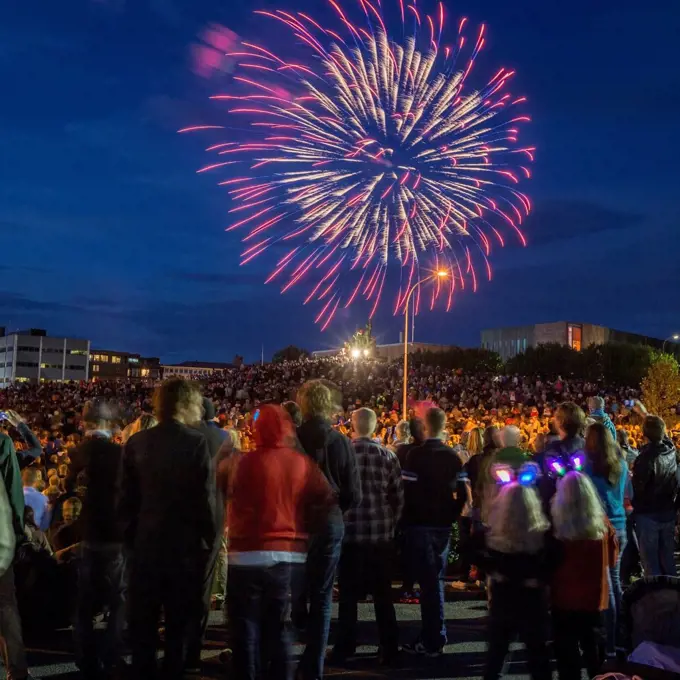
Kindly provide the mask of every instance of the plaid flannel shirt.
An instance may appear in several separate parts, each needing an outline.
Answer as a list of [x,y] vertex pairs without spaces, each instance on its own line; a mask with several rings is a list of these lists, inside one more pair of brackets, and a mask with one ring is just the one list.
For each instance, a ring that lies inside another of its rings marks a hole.
[[401,477],[401,470],[397,456],[391,451],[367,438],[361,438],[353,440],[362,490],[362,499],[359,505],[349,510],[345,515],[345,541],[352,543],[375,543],[393,541],[395,528],[403,509],[404,501],[403,483]]

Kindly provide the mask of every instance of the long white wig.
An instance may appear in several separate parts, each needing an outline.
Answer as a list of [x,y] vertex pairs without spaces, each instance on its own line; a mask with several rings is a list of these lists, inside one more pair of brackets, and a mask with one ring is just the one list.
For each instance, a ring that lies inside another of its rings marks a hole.
[[551,526],[543,511],[541,501],[535,489],[515,482],[502,487],[491,508],[488,518],[489,531],[486,540],[488,548],[504,553],[536,553],[544,547],[545,533]]
[[602,538],[606,533],[605,513],[599,496],[591,480],[585,475],[576,471],[571,471],[558,484],[556,493],[553,499],[551,508],[555,535],[558,539],[567,541],[580,540],[597,540]]

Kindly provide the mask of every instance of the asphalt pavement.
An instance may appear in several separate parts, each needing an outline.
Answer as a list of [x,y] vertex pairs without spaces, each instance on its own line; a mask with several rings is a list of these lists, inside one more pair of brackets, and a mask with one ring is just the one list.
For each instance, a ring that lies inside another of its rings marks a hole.
[[[363,602],[359,606],[359,632],[361,644],[356,659],[348,668],[327,668],[327,677],[360,678],[388,678],[398,680],[421,680],[455,678],[481,678],[485,653],[486,601],[478,594],[455,593],[449,596],[446,608],[449,643],[445,649],[445,654],[435,660],[403,654],[397,665],[388,669],[380,667],[377,660],[377,631],[372,604]],[[29,645],[29,661],[34,678],[80,678],[73,661],[70,631],[57,632],[49,641]],[[221,613],[212,612],[211,625],[203,654],[204,667],[202,677],[212,679],[225,678],[227,670],[218,657],[224,646],[224,632],[220,625]],[[412,604],[397,604],[396,609],[400,627],[400,643],[412,642],[419,632],[420,606]],[[512,678],[527,678],[523,652],[520,644],[514,644],[509,661],[508,670]],[[333,607],[333,629],[337,624],[337,605]],[[296,654],[302,649],[296,645]],[[3,671],[0,678],[7,677]]]

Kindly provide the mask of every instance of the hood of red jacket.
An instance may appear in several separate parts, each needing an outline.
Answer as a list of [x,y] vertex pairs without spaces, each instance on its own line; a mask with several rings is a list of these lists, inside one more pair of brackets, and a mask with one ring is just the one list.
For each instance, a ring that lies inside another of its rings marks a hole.
[[294,437],[294,429],[292,421],[289,415],[282,407],[277,405],[268,404],[261,406],[259,417],[255,423],[254,434],[256,443],[258,448],[275,448],[290,447]]

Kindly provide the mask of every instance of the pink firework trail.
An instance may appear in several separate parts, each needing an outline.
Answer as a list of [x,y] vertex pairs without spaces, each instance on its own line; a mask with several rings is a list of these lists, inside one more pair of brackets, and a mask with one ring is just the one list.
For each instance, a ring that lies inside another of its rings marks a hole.
[[[493,244],[503,245],[508,231],[525,246],[521,225],[532,207],[528,197],[516,186],[532,176],[527,164],[534,160],[535,147],[519,144],[520,126],[531,119],[516,110],[526,99],[507,90],[514,72],[501,67],[481,86],[470,85],[477,57],[485,45],[485,25],[466,40],[467,17],[456,22],[457,30],[447,46],[444,3],[436,2],[430,14],[414,0],[356,0],[356,8],[343,6],[339,0],[327,0],[338,21],[336,26],[325,27],[306,14],[278,10],[255,13],[284,26],[299,50],[306,50],[310,59],[289,59],[253,42],[245,42],[230,55],[239,59],[233,94],[212,97],[225,104],[230,115],[246,117],[255,137],[247,140],[215,140],[206,150],[230,160],[207,164],[197,172],[223,172],[232,164],[240,166],[237,177],[218,182],[228,187],[236,219],[226,230],[246,229],[241,265],[276,247],[284,249],[266,283],[279,284],[282,292],[305,285],[304,304],[317,303],[316,322],[325,330],[337,312],[362,299],[369,302],[372,317],[399,272],[399,286],[393,313],[403,313],[409,289],[438,269],[447,269],[449,279],[433,284],[425,307],[451,309],[454,291],[478,287],[476,260],[490,281],[493,273],[488,260]],[[179,131],[210,133],[230,128],[218,125],[196,125]],[[388,35],[388,20],[401,21],[398,40]],[[420,289],[415,304],[420,309]]]

